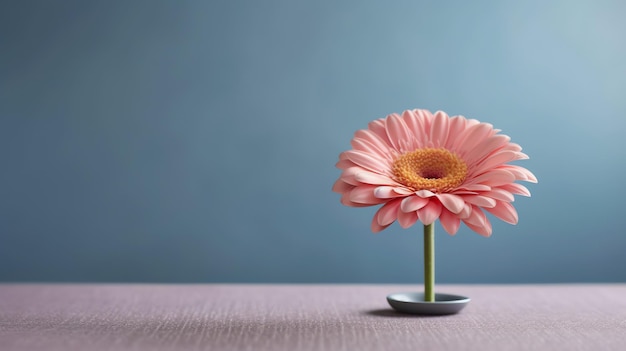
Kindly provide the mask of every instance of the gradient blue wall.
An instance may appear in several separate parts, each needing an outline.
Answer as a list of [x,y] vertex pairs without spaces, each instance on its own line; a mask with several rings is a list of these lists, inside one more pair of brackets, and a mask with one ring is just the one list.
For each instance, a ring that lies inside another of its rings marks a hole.
[[309,282],[422,282],[420,226],[404,231],[396,224],[377,236],[369,231],[370,218],[376,209],[343,208],[330,188],[340,172],[333,167],[338,154],[346,149],[354,131],[365,127],[370,120],[410,108],[438,109],[492,123],[524,148],[532,158],[522,164],[539,176],[540,184],[529,185],[534,197],[516,200],[521,223],[513,226],[494,220],[494,235],[486,240],[464,227],[452,238],[437,227],[437,270],[439,282],[569,282],[626,281],[626,225],[624,212],[626,160],[626,5],[620,1],[385,1],[2,1],[0,8],[0,281]]

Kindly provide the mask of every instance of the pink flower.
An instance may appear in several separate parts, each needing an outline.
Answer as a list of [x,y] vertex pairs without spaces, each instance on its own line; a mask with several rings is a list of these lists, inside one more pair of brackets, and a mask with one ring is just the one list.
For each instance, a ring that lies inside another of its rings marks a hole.
[[434,114],[427,110],[405,110],[401,115],[393,114],[369,123],[368,128],[356,132],[351,143],[352,149],[341,153],[336,166],[343,171],[333,187],[333,191],[341,194],[341,203],[347,206],[360,207],[382,205],[375,214],[371,226],[373,232],[380,232],[397,220],[402,228],[408,228],[419,220],[426,226],[439,219],[444,229],[451,235],[458,231],[461,221],[480,235],[491,236],[492,228],[484,210],[509,224],[516,224],[519,218],[513,204],[515,194],[530,197],[530,190],[514,181],[538,182],[536,177],[525,168],[507,163],[528,158],[519,145],[510,142],[510,138],[489,124],[459,116],[449,117],[445,112],[439,111]]

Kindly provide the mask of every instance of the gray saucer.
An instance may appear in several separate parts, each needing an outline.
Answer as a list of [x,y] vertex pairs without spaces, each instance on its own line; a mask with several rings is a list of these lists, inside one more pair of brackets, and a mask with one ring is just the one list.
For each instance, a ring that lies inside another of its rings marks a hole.
[[395,293],[387,296],[387,300],[391,307],[397,311],[405,313],[427,315],[445,315],[458,313],[461,310],[469,303],[470,299],[467,297],[456,295],[437,293],[435,293],[435,302],[430,302],[424,301],[424,293],[408,292],[403,293]]

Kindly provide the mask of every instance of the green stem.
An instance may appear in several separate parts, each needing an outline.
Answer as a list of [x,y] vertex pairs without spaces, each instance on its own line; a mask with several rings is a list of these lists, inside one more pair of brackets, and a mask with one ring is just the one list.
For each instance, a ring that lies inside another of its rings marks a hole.
[[434,289],[435,274],[434,265],[435,254],[434,249],[434,222],[428,225],[424,225],[424,279],[425,301],[431,302],[435,302]]

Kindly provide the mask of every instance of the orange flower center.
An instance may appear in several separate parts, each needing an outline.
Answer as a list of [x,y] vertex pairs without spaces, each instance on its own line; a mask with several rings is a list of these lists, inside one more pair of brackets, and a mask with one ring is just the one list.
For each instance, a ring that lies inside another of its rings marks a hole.
[[437,148],[422,148],[402,155],[395,160],[393,164],[392,169],[397,181],[416,190],[428,190],[438,193],[447,192],[456,188],[463,183],[467,174],[467,166],[465,162],[455,154],[445,149]]

